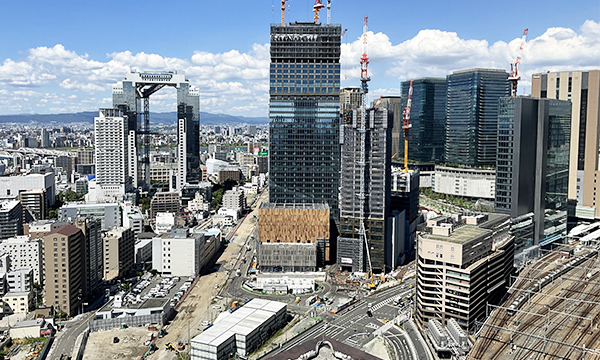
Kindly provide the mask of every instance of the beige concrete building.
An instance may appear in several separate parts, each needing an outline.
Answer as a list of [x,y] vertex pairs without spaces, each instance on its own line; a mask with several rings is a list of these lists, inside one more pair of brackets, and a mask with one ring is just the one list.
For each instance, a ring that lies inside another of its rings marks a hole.
[[130,228],[118,227],[109,231],[104,238],[103,244],[104,252],[104,280],[109,281],[118,277],[125,276],[132,267],[134,263],[134,258],[135,240],[133,232]]
[[600,138],[600,70],[585,71],[555,72],[532,75],[532,96],[535,97],[568,100],[572,101],[572,109],[570,145],[568,199],[577,201],[575,216],[581,218],[591,219],[600,217],[600,194],[596,193],[596,182],[600,174],[599,144]]
[[491,214],[466,217],[457,216],[431,219],[426,230],[418,239],[417,257],[416,309],[414,318],[422,330],[432,318],[438,320],[444,325],[448,319],[453,318],[465,329],[472,329],[476,320],[482,320],[486,314],[486,303],[493,303],[499,300],[506,289],[513,264],[514,247],[513,237],[508,234],[509,226],[508,215]]
[[73,225],[68,224],[57,228],[42,236],[43,259],[45,265],[43,269],[44,277],[44,299],[47,306],[54,306],[55,310],[64,312],[70,317],[80,312],[82,300],[86,296],[85,289],[85,281],[86,277],[85,270],[85,236],[80,229]]

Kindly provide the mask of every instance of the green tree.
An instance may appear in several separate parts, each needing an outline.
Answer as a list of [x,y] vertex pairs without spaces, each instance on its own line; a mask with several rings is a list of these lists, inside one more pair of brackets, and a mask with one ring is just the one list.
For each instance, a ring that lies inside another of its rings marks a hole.
[[140,199],[139,198],[138,205],[141,209],[142,212],[145,212],[150,208],[151,198],[152,197],[148,196]]

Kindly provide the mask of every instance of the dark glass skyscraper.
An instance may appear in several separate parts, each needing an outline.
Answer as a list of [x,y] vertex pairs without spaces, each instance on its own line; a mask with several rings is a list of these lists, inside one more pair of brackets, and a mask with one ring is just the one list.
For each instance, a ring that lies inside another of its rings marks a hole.
[[269,108],[270,126],[269,153],[269,201],[276,203],[326,203],[330,206],[332,219],[338,219],[338,194],[340,159],[339,126],[340,54],[341,26],[319,24],[304,22],[295,22],[285,26],[271,25],[270,103]]
[[495,165],[496,161],[497,134],[498,128],[498,101],[500,97],[510,96],[510,84],[508,80],[508,74],[505,70],[493,69],[468,69],[454,72],[447,76],[446,135],[445,150],[445,159],[447,163],[471,166]]
[[496,182],[496,211],[511,215],[511,231],[515,238],[515,249],[522,248],[534,245],[546,245],[563,239],[566,234],[568,177],[569,164],[571,105],[569,101],[523,97],[504,97],[499,100],[497,169]]
[[[421,78],[413,81],[413,88],[412,103],[410,121],[412,126],[409,132],[409,149],[408,156],[410,160],[421,162],[442,162],[444,151],[446,104],[446,78]],[[403,110],[406,106],[409,89],[410,81],[406,81],[401,83],[402,105]],[[400,132],[400,144],[398,156],[401,160],[404,156],[404,134],[402,129],[393,129]]]

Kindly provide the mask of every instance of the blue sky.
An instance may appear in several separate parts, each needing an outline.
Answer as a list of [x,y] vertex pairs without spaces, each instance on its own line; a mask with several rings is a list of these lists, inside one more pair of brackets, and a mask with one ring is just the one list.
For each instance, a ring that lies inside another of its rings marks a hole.
[[[184,70],[192,83],[200,88],[203,111],[254,116],[266,116],[268,102],[267,83],[269,24],[280,21],[280,0],[186,1],[109,1],[25,1],[5,2],[0,7],[4,19],[0,24],[0,114],[23,113],[50,113],[95,110],[102,106],[110,106],[111,86],[130,70]],[[510,59],[516,54],[523,28],[530,28],[522,62],[522,90],[528,91],[531,73],[548,70],[600,68],[600,0],[495,2],[487,1],[374,1],[332,0],[332,23],[338,23],[348,30],[342,45],[342,86],[358,86],[358,61],[361,50],[362,17],[369,16],[369,48],[372,97],[382,94],[397,94],[399,82],[413,77],[443,76],[452,71],[472,67],[496,67],[508,69]],[[313,0],[289,0],[286,21],[311,21]],[[175,92],[164,89],[152,98],[152,109],[156,111],[174,110]],[[321,22],[326,21],[326,9],[321,11]]]

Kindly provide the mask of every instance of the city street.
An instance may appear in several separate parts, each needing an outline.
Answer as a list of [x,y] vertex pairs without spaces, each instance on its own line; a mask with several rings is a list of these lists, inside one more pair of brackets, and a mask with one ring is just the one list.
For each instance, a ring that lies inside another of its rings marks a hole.
[[95,311],[82,314],[70,321],[62,323],[63,327],[63,331],[57,332],[56,338],[51,348],[49,359],[58,359],[63,353],[71,357],[77,339],[80,334],[87,329],[89,321],[95,316]]
[[[405,296],[413,293],[413,289],[409,289],[407,284],[414,283],[414,281],[410,281],[401,286],[397,286],[387,289],[363,299],[354,305],[348,310],[343,311],[339,314],[331,314],[327,313],[319,314],[325,321],[317,325],[303,334],[295,338],[277,350],[274,354],[282,352],[309,339],[323,337],[331,338],[361,348],[374,337],[373,332],[388,321],[392,321],[398,314],[399,307],[392,305],[393,297],[398,296]],[[391,344],[398,355],[397,359],[412,359],[408,339],[398,330],[393,327],[383,335],[390,340]],[[373,317],[366,315],[370,303]],[[417,354],[422,353],[427,358],[424,351],[419,352],[417,346]],[[418,354],[418,359],[422,358]]]

